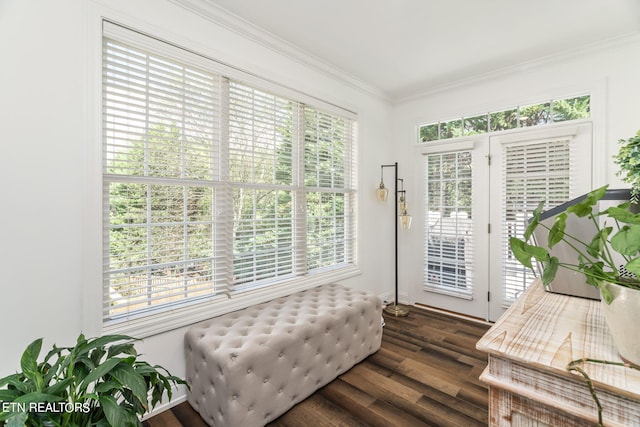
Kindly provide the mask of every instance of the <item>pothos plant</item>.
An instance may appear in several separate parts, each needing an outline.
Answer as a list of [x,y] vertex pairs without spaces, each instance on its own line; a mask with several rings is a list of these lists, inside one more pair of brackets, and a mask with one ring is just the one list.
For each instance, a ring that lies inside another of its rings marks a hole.
[[[626,287],[640,290],[638,279],[640,275],[640,214],[632,213],[629,209],[630,203],[624,203],[600,212],[594,211],[594,207],[605,194],[607,186],[603,186],[587,194],[582,201],[569,207],[566,211],[558,215],[550,228],[539,221],[544,202],[541,202],[535,210],[522,238],[512,237],[509,243],[514,256],[523,265],[533,270],[532,260],[538,261],[542,266],[541,281],[546,286],[552,282],[559,268],[565,268],[584,274],[586,284],[599,288],[604,301],[610,305],[612,296],[607,287],[606,283],[613,283]],[[587,243],[565,232],[567,220],[570,215],[587,218],[593,222],[596,232]],[[577,263],[573,264],[563,262],[549,253],[550,248],[563,241],[575,252]],[[548,248],[528,243],[533,233],[539,226],[548,230]],[[625,263],[624,268],[632,274],[622,274],[612,256],[614,251],[620,254]]]
[[141,426],[140,417],[162,400],[164,393],[170,400],[172,396],[172,385],[186,384],[184,380],[174,376],[160,366],[153,366],[141,360],[134,347],[134,339],[125,335],[110,335],[89,339],[80,334],[74,347],[59,347],[54,345],[41,362],[38,362],[42,345],[42,339],[34,340],[23,352],[20,362],[22,371],[0,379],[0,426],[12,427],[17,426]]
[[628,139],[620,139],[619,142],[621,145],[618,152],[614,157],[614,163],[620,167],[617,173],[623,180],[631,185],[631,200],[635,203],[640,202],[640,129],[636,135]]
[[[582,201],[567,208],[565,212],[558,214],[551,228],[539,221],[544,203],[542,201],[535,210],[522,239],[514,237],[510,238],[510,247],[517,260],[525,266],[533,269],[533,259],[542,265],[541,281],[545,286],[553,282],[559,267],[582,273],[586,284],[599,288],[604,302],[609,305],[613,298],[607,284],[612,283],[640,291],[640,214],[630,212],[630,201],[602,211],[594,211],[594,207],[605,196],[607,185],[588,193]],[[567,370],[581,374],[584,378],[598,411],[598,426],[603,426],[603,408],[596,394],[594,384],[583,368],[584,363],[595,363],[627,367],[634,369],[640,368],[627,363],[584,358],[570,362],[567,366]],[[582,218],[586,218],[592,222],[596,231],[589,241],[583,241],[565,232],[567,221],[571,215]],[[551,255],[548,250],[563,241],[570,248],[575,251],[577,263],[573,264],[562,262],[556,257]],[[547,248],[528,243],[533,233],[539,227],[544,227],[548,233]],[[620,270],[613,257],[613,253],[618,253],[624,261],[624,270]]]

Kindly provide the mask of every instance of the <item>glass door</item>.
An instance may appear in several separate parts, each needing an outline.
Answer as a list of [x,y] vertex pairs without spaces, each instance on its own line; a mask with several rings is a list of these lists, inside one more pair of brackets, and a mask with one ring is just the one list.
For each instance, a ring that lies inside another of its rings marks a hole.
[[547,201],[547,207],[552,207],[591,190],[591,123],[554,125],[544,129],[526,129],[490,136],[480,136],[464,141],[434,144],[423,151],[424,189],[424,260],[422,285],[415,301],[421,304],[495,322],[534,278],[533,274],[518,263],[512,256],[508,243],[510,236],[522,235],[529,217],[540,201]]

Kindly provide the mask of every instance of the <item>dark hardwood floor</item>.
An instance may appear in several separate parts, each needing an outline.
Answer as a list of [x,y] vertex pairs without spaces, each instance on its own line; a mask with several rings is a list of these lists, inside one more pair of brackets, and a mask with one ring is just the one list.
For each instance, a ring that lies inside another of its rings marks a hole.
[[[489,329],[487,325],[427,310],[411,307],[410,315],[402,319],[385,315],[386,324],[380,350],[298,404],[268,425],[274,427],[351,426],[487,426],[488,391],[478,378],[487,363],[487,355],[475,349],[475,343]],[[205,423],[188,403],[184,402],[144,422],[145,427],[206,427]]]

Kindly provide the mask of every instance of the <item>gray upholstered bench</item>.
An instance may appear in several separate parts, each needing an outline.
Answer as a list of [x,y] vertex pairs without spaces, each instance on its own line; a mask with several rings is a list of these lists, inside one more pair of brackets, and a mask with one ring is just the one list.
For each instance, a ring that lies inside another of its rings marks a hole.
[[192,326],[185,335],[186,378],[191,387],[188,397],[189,402],[209,425],[239,427],[258,426],[268,423],[351,367],[379,349],[382,335],[380,299],[376,295],[333,284],[318,287],[232,313]]

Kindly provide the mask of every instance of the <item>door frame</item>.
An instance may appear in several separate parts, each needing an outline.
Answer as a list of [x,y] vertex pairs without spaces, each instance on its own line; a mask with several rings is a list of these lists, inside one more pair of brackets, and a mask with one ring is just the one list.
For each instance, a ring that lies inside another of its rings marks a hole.
[[[503,173],[501,169],[502,157],[499,152],[502,144],[550,138],[574,134],[580,137],[581,149],[571,151],[573,165],[589,165],[585,168],[588,173],[575,180],[570,193],[570,199],[591,190],[594,177],[592,165],[594,148],[593,139],[593,125],[591,120],[579,120],[532,128],[520,128],[507,131],[475,135],[467,137],[430,143],[419,147],[420,158],[416,167],[416,178],[420,183],[420,201],[422,209],[426,209],[426,188],[424,155],[471,150],[472,156],[474,237],[478,236],[480,240],[475,242],[474,261],[474,276],[478,282],[473,284],[471,297],[455,295],[444,290],[425,289],[424,283],[425,241],[425,230],[415,230],[420,236],[423,263],[420,270],[420,281],[409,288],[409,300],[415,303],[488,321],[496,321],[509,305],[504,303],[502,284],[502,271],[501,209],[503,199],[502,188]],[[478,188],[486,188],[486,195],[478,194]],[[428,227],[425,213],[423,227]],[[580,170],[576,170],[573,176],[580,175]]]

